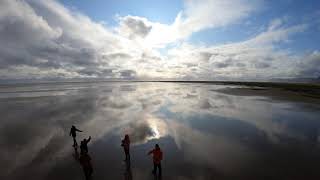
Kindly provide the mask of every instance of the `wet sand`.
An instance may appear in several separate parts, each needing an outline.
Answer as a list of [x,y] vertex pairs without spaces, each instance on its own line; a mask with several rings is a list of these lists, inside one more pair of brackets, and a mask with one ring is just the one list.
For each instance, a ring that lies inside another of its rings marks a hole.
[[285,84],[277,84],[276,86],[273,84],[266,84],[262,85],[258,84],[245,84],[247,85],[243,85],[240,87],[229,87],[217,90],[215,91],[219,92],[224,93],[231,95],[244,96],[258,96],[269,97],[273,100],[286,101],[300,102],[311,103],[320,103],[320,88],[318,85],[306,84],[308,85],[302,84],[289,85]]
[[[72,146],[73,140],[68,134],[72,124],[85,132],[77,134],[78,143],[82,139],[92,135],[92,140],[88,145],[93,167],[93,179],[155,179],[151,172],[153,167],[151,158],[146,154],[158,142],[164,153],[164,159],[162,163],[163,174],[162,179],[202,180],[219,179],[320,179],[320,173],[318,169],[320,144],[320,105],[318,101],[318,85],[293,85],[239,84],[172,82],[101,82],[97,83],[75,83],[25,85],[0,87],[0,111],[1,115],[0,128],[0,179],[16,180],[25,179],[41,180],[46,179],[85,179],[80,163],[75,158],[76,154]],[[129,134],[131,139],[131,165],[129,169],[125,162],[123,150],[120,145],[124,134]]]

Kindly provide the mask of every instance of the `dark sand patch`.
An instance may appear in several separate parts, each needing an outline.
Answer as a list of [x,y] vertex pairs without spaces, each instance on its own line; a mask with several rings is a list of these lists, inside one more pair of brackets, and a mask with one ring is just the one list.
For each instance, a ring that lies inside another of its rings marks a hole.
[[231,83],[233,85],[239,85],[239,87],[230,88],[232,87],[215,90],[214,91],[231,95],[242,96],[257,96],[268,97],[272,100],[288,101],[308,103],[313,103],[320,104],[320,88],[319,84],[304,84],[270,83],[239,83],[241,82],[235,84]]

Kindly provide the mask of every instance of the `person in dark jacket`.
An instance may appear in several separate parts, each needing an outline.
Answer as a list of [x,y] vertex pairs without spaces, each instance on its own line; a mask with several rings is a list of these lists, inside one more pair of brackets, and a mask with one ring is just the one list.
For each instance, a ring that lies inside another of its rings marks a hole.
[[155,176],[158,168],[159,170],[159,175],[161,176],[162,171],[161,168],[161,161],[163,158],[163,153],[160,148],[158,144],[156,144],[154,149],[148,152],[148,155],[152,154],[153,156],[153,161],[154,167],[152,172]]
[[81,142],[80,146],[81,154],[87,154],[88,152],[88,148],[87,144],[90,142],[91,138],[91,137],[90,135],[88,139],[86,139],[84,138]]
[[127,133],[122,141],[121,146],[123,147],[125,154],[125,160],[130,160],[130,139],[128,134]]
[[76,135],[77,130],[78,132],[82,132],[82,131],[78,129],[73,125],[72,126],[70,130],[69,136],[72,136],[73,138],[74,143],[73,146],[76,147],[77,146]]

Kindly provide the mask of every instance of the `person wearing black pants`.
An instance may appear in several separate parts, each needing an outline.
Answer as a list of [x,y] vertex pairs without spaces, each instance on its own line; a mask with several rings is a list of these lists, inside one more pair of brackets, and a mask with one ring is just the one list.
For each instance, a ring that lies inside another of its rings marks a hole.
[[148,152],[148,155],[152,154],[153,156],[153,160],[154,168],[152,172],[155,176],[158,168],[159,170],[159,176],[161,176],[162,172],[161,165],[161,161],[163,158],[163,153],[160,148],[158,144],[156,144],[154,149]]
[[152,172],[154,173],[152,174],[156,174],[157,172],[157,167],[159,170],[159,175],[163,174],[162,173],[161,165],[161,161],[160,163],[155,163],[154,161],[154,168]]
[[73,145],[75,148],[77,145],[76,136],[76,132],[82,132],[82,131],[78,129],[73,125],[71,126],[73,127],[71,127],[69,135],[73,137],[74,144]]

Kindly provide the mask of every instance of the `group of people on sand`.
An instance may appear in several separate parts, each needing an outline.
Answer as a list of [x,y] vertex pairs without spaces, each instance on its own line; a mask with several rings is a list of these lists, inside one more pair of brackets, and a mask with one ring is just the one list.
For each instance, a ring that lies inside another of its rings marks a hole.
[[[80,149],[81,151],[79,159],[80,163],[82,166],[86,179],[87,180],[91,179],[92,174],[93,170],[91,162],[91,158],[88,153],[88,146],[87,146],[91,139],[90,135],[88,139],[83,139],[80,144]],[[153,158],[153,170],[152,172],[155,176],[157,173],[157,169],[159,172],[159,176],[161,176],[162,172],[161,166],[161,162],[163,158],[163,153],[158,144],[156,144],[154,149],[153,149],[147,153],[148,155],[152,154]],[[128,134],[126,134],[124,138],[121,142],[121,146],[123,147],[125,155],[125,161],[130,163],[130,139]],[[73,148],[74,146],[76,153],[78,145],[76,139],[76,132],[84,132],[78,129],[73,125],[70,130],[70,134],[73,138],[73,143],[74,141]]]
[[[161,150],[159,145],[157,144],[156,143],[155,148],[148,152],[148,155],[152,154],[153,158],[153,169],[152,173],[155,175],[157,174],[157,170],[159,170],[159,176],[161,176],[162,172],[161,165],[161,161],[163,158],[163,152]],[[122,141],[121,146],[123,147],[125,155],[125,159],[126,161],[130,161],[130,139],[128,134],[127,133]]]

